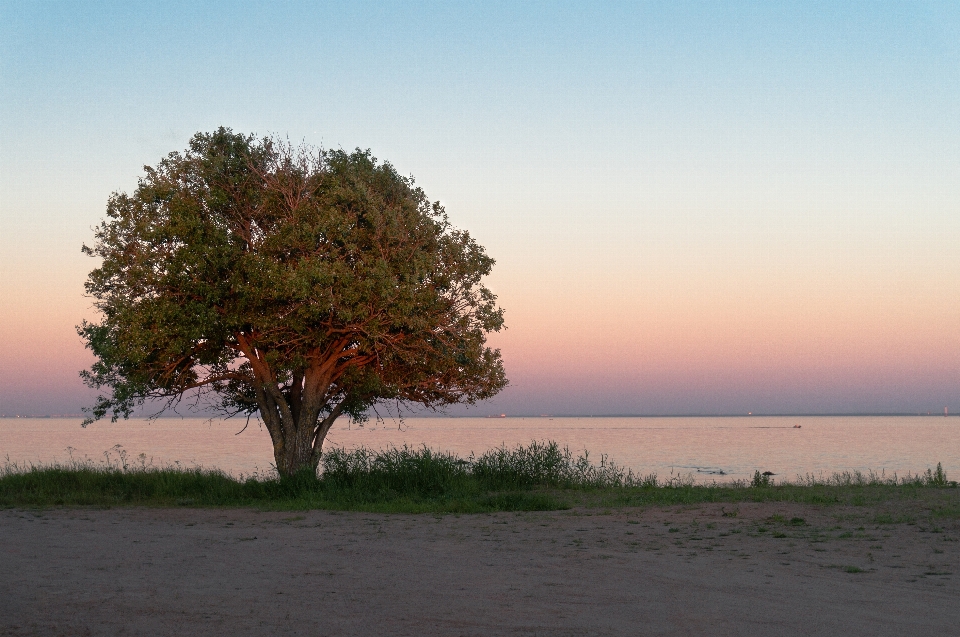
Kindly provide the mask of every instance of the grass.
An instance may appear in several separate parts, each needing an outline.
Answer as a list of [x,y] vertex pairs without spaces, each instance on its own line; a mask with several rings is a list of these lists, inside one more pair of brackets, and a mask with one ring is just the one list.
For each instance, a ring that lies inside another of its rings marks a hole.
[[[860,505],[922,500],[936,517],[960,518],[957,483],[948,481],[940,465],[922,475],[903,477],[843,472],[827,478],[808,477],[777,483],[758,473],[752,482],[697,484],[690,477],[661,480],[655,475],[639,476],[601,458],[597,464],[585,453],[577,457],[554,442],[534,442],[527,446],[503,447],[466,459],[424,447],[391,449],[384,451],[333,449],[324,454],[319,478],[309,473],[286,479],[267,476],[236,478],[216,470],[148,466],[143,460],[130,464],[121,450],[98,465],[77,462],[48,466],[21,466],[9,463],[0,470],[0,507],[88,506],[135,506],[254,507],[286,510],[331,509],[382,512],[475,512],[566,509],[573,507],[616,507],[710,503],[777,502]],[[903,519],[893,514],[880,513],[876,522],[890,524]],[[775,522],[803,526],[803,518]]]

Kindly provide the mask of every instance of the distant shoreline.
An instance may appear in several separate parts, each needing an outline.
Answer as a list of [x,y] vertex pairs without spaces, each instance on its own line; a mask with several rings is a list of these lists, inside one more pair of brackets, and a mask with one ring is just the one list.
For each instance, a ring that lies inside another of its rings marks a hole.
[[[481,418],[528,418],[533,419],[552,418],[749,418],[787,418],[862,417],[960,417],[960,413],[918,412],[840,412],[836,413],[785,413],[711,414],[529,414],[488,415],[484,414],[459,415],[441,414],[435,415],[419,414],[403,416],[402,419]],[[82,413],[70,414],[0,414],[0,419],[50,419],[85,418]],[[163,415],[154,417],[145,415],[131,415],[130,419],[164,419],[225,418],[215,414]]]

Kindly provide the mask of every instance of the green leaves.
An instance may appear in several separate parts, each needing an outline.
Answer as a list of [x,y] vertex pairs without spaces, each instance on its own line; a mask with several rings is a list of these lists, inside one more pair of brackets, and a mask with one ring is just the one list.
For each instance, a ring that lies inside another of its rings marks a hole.
[[445,211],[387,163],[381,163],[367,151],[320,151],[221,130],[195,136],[184,153],[173,153],[145,172],[134,194],[116,193],[108,201],[107,218],[96,230],[96,245],[83,251],[102,260],[85,283],[103,319],[77,328],[99,361],[83,376],[89,386],[107,390],[90,412],[92,418],[125,416],[148,397],[178,400],[187,392],[197,392],[228,412],[259,412],[276,426],[275,447],[289,431],[318,427],[322,416],[340,409],[357,417],[380,399],[411,401],[430,406],[473,401],[493,395],[507,384],[499,352],[486,347],[486,333],[503,327],[503,313],[481,281],[495,263],[467,233],[451,227]]

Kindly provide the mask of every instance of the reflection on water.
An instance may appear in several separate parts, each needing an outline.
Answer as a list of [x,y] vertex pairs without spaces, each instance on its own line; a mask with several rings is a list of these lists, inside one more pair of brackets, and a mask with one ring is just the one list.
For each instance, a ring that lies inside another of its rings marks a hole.
[[[327,444],[351,448],[362,445],[374,448],[425,444],[432,448],[453,451],[464,456],[504,444],[511,446],[536,440],[555,440],[577,452],[587,449],[598,462],[601,454],[642,474],[691,474],[702,481],[749,479],[756,469],[794,480],[798,474],[829,475],[836,471],[855,470],[904,474],[920,472],[941,462],[950,479],[960,478],[960,419],[939,417],[807,417],[541,418],[414,418],[373,422],[359,427],[341,419],[330,433]],[[254,420],[242,434],[243,420],[166,419],[95,423],[83,430],[78,419],[0,419],[0,459],[18,463],[44,463],[74,459],[102,460],[104,452],[120,444],[129,462],[141,454],[155,465],[179,463],[184,466],[217,467],[236,475],[272,471],[272,454],[268,433]]]

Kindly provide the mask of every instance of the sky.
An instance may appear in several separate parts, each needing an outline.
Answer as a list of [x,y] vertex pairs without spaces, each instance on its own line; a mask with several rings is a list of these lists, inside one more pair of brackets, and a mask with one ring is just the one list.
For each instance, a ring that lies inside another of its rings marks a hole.
[[0,3],[0,413],[76,413],[93,398],[77,374],[92,361],[73,326],[96,316],[82,286],[95,261],[81,254],[113,191],[133,191],[143,168],[186,146],[192,134],[222,126],[332,148],[369,148],[443,203],[456,226],[469,230],[498,262],[487,282],[506,311],[507,330],[490,338],[501,349],[511,386],[489,402],[455,414],[687,414],[960,412],[960,6],[956,3],[603,2],[363,2],[323,3],[117,2]]

